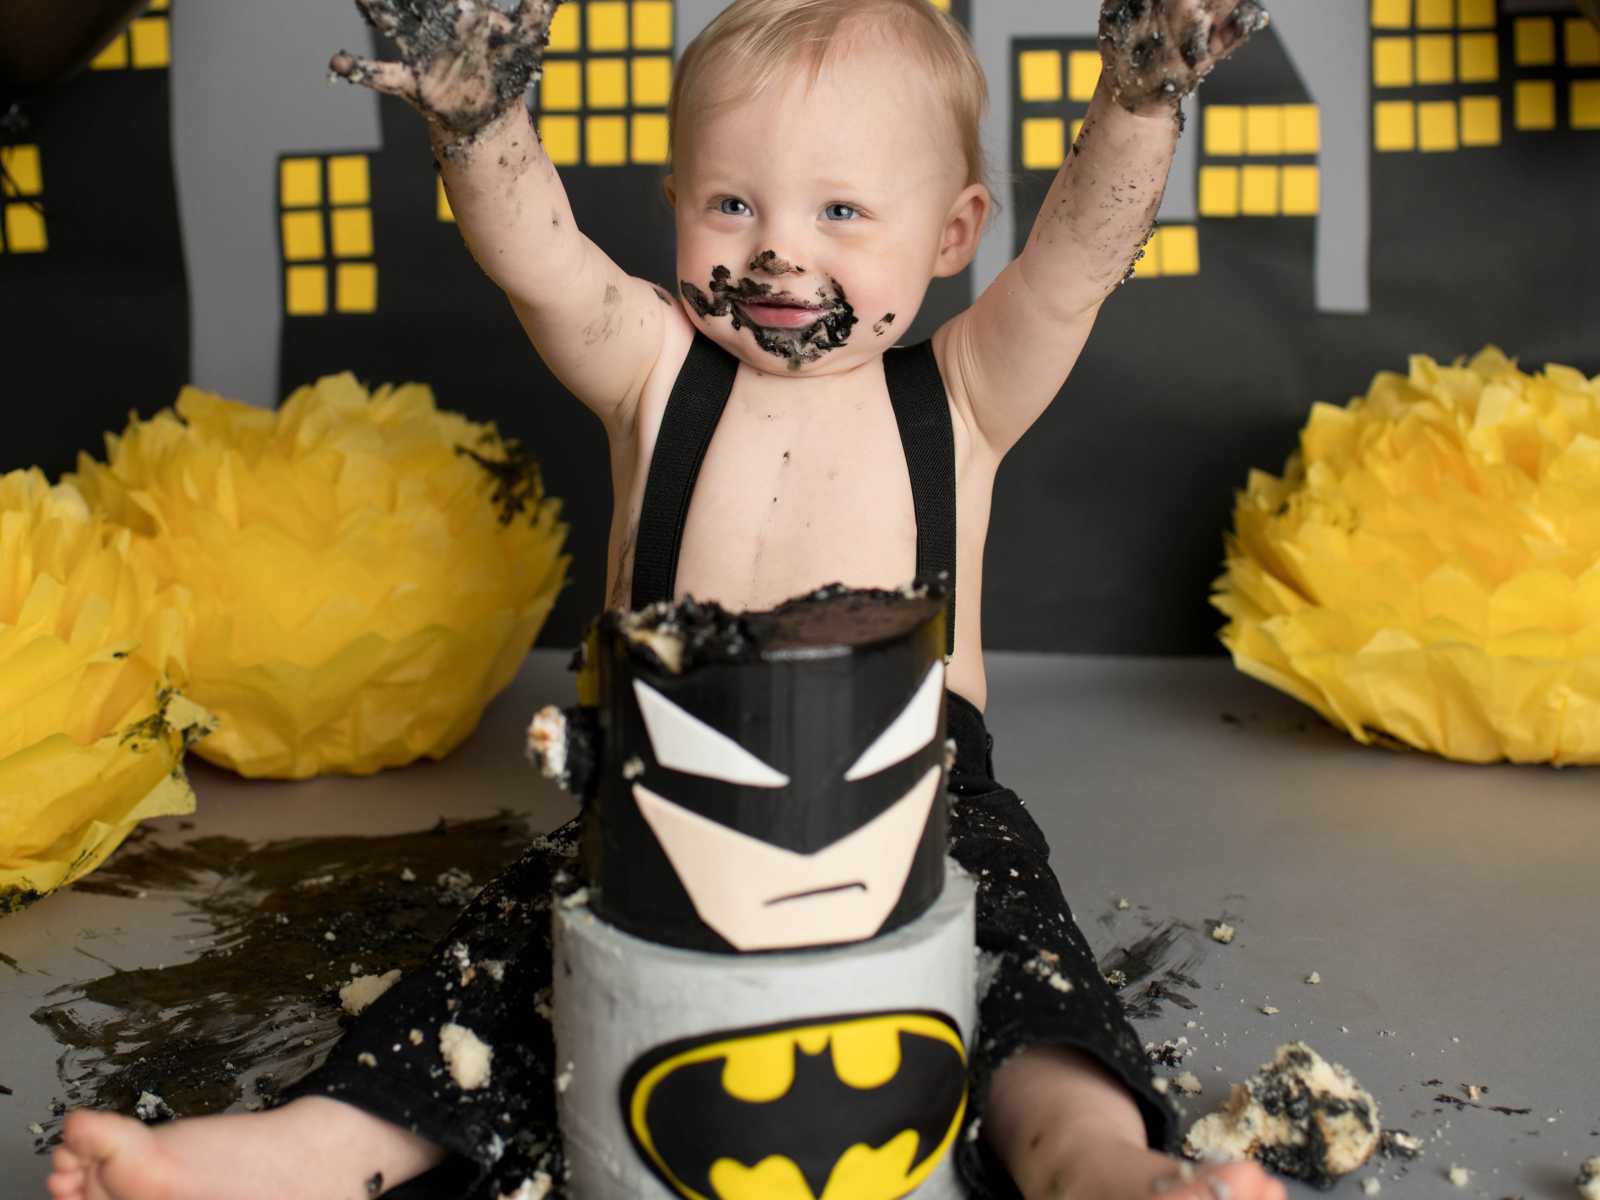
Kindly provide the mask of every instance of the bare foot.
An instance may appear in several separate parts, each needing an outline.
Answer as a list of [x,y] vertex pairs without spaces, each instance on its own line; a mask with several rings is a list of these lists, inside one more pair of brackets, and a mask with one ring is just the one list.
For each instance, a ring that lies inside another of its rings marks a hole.
[[53,1200],[285,1200],[364,1200],[421,1173],[442,1159],[444,1151],[429,1141],[344,1103],[319,1097],[305,1097],[271,1112],[192,1118],[152,1127],[112,1113],[78,1110],[67,1116],[46,1186]]

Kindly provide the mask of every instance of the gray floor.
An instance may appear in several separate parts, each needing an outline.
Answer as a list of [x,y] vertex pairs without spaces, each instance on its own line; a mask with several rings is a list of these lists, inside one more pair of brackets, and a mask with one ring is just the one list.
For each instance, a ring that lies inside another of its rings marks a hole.
[[[1376,1163],[1355,1178],[1380,1177],[1384,1196],[1574,1197],[1578,1163],[1600,1152],[1600,969],[1592,907],[1600,874],[1600,804],[1592,771],[1468,766],[1359,747],[1292,702],[1238,675],[1222,660],[1149,660],[992,655],[990,717],[999,777],[1027,798],[1054,846],[1054,863],[1090,941],[1103,957],[1175,922],[1188,923],[1171,957],[1194,956],[1192,1010],[1170,1001],[1138,1027],[1148,1041],[1186,1036],[1198,1049],[1183,1065],[1200,1077],[1204,1092],[1184,1102],[1190,1119],[1210,1110],[1282,1042],[1298,1037],[1351,1070],[1380,1100],[1385,1122],[1423,1138],[1426,1151],[1414,1164]],[[509,807],[554,825],[571,806],[532,775],[520,756],[521,728],[538,703],[571,700],[564,653],[537,653],[465,747],[448,760],[363,780],[327,779],[301,784],[247,784],[199,765],[197,829],[179,834],[176,818],[159,821],[162,839],[217,833],[262,840],[300,834],[400,832]],[[28,1018],[49,989],[104,972],[170,962],[195,948],[182,914],[150,903],[68,892],[0,922],[0,947],[21,969],[0,968],[0,1081],[15,1091],[0,1097],[0,1198],[43,1196],[44,1165],[29,1129],[59,1092],[51,1034]],[[1477,1106],[1436,1100],[1468,1083],[1488,1086]],[[1239,931],[1231,946],[1209,940],[1206,923],[1224,918]],[[1465,1190],[1447,1182],[1452,1163],[1474,1172]]]

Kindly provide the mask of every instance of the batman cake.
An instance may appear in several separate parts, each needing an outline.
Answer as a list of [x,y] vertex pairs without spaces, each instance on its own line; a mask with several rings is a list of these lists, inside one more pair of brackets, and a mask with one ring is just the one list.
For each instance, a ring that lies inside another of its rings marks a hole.
[[584,890],[554,907],[554,1011],[560,1114],[574,1200],[650,1197],[726,1200],[790,1197],[939,1200],[960,1195],[947,1155],[966,1109],[967,1050],[975,1025],[972,882],[946,857],[945,599],[929,587],[865,591],[831,586],[763,612],[734,613],[694,601],[605,614],[588,632],[581,655],[579,708],[541,710],[528,735],[534,760],[582,800]]

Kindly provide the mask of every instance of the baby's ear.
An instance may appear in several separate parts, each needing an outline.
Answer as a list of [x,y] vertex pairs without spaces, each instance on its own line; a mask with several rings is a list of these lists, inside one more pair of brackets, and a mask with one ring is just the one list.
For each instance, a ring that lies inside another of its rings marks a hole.
[[992,198],[987,188],[982,183],[970,185],[960,193],[947,215],[934,272],[935,278],[957,274],[967,266],[974,258],[993,206]]

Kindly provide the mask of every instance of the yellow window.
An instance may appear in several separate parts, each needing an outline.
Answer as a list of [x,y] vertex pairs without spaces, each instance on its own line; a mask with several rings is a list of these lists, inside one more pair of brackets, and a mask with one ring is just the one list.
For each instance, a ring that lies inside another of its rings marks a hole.
[[134,20],[129,27],[132,63],[135,68],[160,68],[170,65],[170,41],[168,20],[161,18],[143,18]]
[[1420,35],[1416,40],[1417,69],[1416,80],[1418,84],[1440,84],[1453,82],[1455,74],[1454,53],[1454,37],[1447,35]]
[[153,12],[166,12],[169,8],[169,0],[151,0],[146,11]]
[[1165,275],[1198,275],[1200,264],[1197,226],[1180,226],[1162,227],[1158,232],[1161,267]]
[[1471,96],[1460,99],[1460,121],[1461,141],[1464,146],[1495,146],[1501,144],[1501,105],[1498,96]]
[[614,166],[626,163],[626,122],[622,116],[596,116],[586,118],[585,126],[586,146],[586,164],[593,166]]
[[587,0],[586,5],[588,20],[588,48],[592,51],[609,51],[627,49],[628,31],[627,4],[621,0]]
[[1547,130],[1555,128],[1555,90],[1553,82],[1545,80],[1517,81],[1514,96],[1514,122],[1517,129],[1532,130]]
[[1208,105],[1204,111],[1205,154],[1212,156],[1238,156],[1244,154],[1244,109],[1238,106],[1224,105]]
[[1413,85],[1413,58],[1412,39],[1403,37],[1378,37],[1373,40],[1373,75],[1375,84],[1380,87],[1408,87]]
[[335,208],[331,213],[331,238],[334,256],[338,258],[367,258],[373,255],[373,229],[370,209],[365,207]]
[[286,311],[290,315],[300,316],[325,314],[327,310],[327,272],[325,266],[291,266],[286,269],[285,288]]
[[664,56],[635,57],[631,63],[633,105],[644,107],[666,106],[670,98],[672,78],[672,59]]
[[1571,82],[1570,101],[1571,124],[1574,129],[1589,130],[1600,129],[1600,80],[1580,80]]
[[569,116],[556,116],[542,115],[538,121],[538,132],[548,157],[555,166],[576,164],[580,158],[578,117]]
[[580,10],[577,4],[565,3],[557,9],[550,23],[548,50],[569,52],[578,50],[580,45]]
[[1565,22],[1565,58],[1568,65],[1576,67],[1600,66],[1600,29],[1582,17],[1568,17]]
[[631,116],[630,144],[631,160],[636,163],[666,163],[669,157],[669,127],[667,118],[664,114],[642,113]]
[[1030,118],[1024,120],[1022,131],[1022,157],[1024,169],[1053,169],[1060,166],[1064,159],[1065,151],[1065,125],[1061,118]]
[[1241,213],[1247,216],[1276,216],[1280,210],[1279,191],[1280,168],[1273,166],[1247,166],[1242,169],[1241,186]]
[[1055,50],[1032,50],[1019,54],[1019,84],[1022,100],[1027,101],[1045,101],[1058,100],[1062,97],[1063,67],[1061,54]]
[[1498,60],[1498,39],[1494,33],[1461,34],[1459,38],[1460,77],[1461,83],[1478,83],[1495,82],[1499,79]]
[[671,49],[673,45],[673,9],[670,0],[635,0],[632,12],[632,41],[635,49]]
[[1283,110],[1284,118],[1284,154],[1316,154],[1320,152],[1320,112],[1315,104],[1285,106]]
[[338,312],[353,313],[370,313],[377,310],[377,267],[371,263],[341,263],[337,265],[336,280],[336,307]]
[[25,202],[7,204],[5,211],[5,241],[8,249],[13,253],[28,253],[41,252],[47,249],[46,229],[43,216],[32,204]]
[[1553,65],[1555,61],[1555,29],[1553,17],[1530,17],[1517,19],[1514,26],[1514,52],[1516,64],[1523,66]]
[[455,218],[445,189],[442,180],[436,177],[436,213],[438,221],[447,222],[454,222]]
[[281,227],[284,258],[289,261],[302,261],[322,259],[325,255],[321,210],[284,212],[281,217]]
[[90,63],[91,69],[102,70],[127,68],[129,61],[129,41],[126,33],[120,34],[104,47]]
[[1473,28],[1494,27],[1497,22],[1497,0],[1459,0],[1459,25],[1464,28]]
[[284,208],[302,207],[320,205],[322,196],[320,159],[312,158],[284,158],[280,164],[280,203]]
[[1451,28],[1455,23],[1456,18],[1455,7],[1455,0],[1416,0],[1416,23],[1419,28],[1430,29]]
[[1253,105],[1246,108],[1246,153],[1254,156],[1283,154],[1283,116],[1281,107],[1266,105]]
[[3,195],[37,196],[42,190],[42,172],[40,152],[36,145],[17,145],[0,148],[0,167],[4,168],[6,178],[3,185]]
[[1371,9],[1371,20],[1373,27],[1384,29],[1402,29],[1409,28],[1411,24],[1411,0],[1372,0]]
[[586,61],[586,97],[589,108],[622,108],[627,106],[627,83],[626,60],[618,58],[597,58]]
[[1075,101],[1086,101],[1092,98],[1100,77],[1103,65],[1100,54],[1096,51],[1075,50],[1070,53],[1068,63],[1068,90],[1069,98]]
[[1419,149],[1424,152],[1456,151],[1459,147],[1457,124],[1457,105],[1451,101],[1431,101],[1418,104],[1418,139]]
[[1282,173],[1282,211],[1285,216],[1314,216],[1320,211],[1320,172],[1316,166],[1297,165],[1284,167]]
[[329,201],[333,205],[364,204],[370,203],[370,183],[368,159],[366,155],[341,155],[328,158],[328,179]]
[[1199,180],[1199,207],[1201,215],[1207,217],[1237,217],[1240,210],[1240,168],[1228,166],[1206,166],[1201,168]]
[[581,107],[582,99],[581,66],[577,60],[547,60],[544,65],[542,77],[538,86],[538,102],[543,110],[575,110]]
[[1374,104],[1374,143],[1377,150],[1385,152],[1408,151],[1415,149],[1415,114],[1413,102],[1408,101],[1385,101]]

